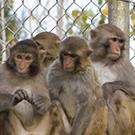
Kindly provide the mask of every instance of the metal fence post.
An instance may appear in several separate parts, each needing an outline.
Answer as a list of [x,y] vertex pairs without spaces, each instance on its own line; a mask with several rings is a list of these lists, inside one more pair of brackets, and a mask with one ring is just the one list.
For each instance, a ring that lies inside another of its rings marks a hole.
[[4,42],[1,42],[2,46],[2,63],[4,63],[5,62],[7,58],[6,49],[6,43],[5,45],[6,41],[6,36],[5,23],[5,9],[4,11],[5,2],[6,1],[2,0],[1,5],[1,15],[0,13],[1,19],[2,20],[1,23],[2,28],[1,26],[2,30],[1,34],[2,36],[2,41]]
[[129,3],[124,1],[125,0],[108,0],[108,9],[109,23],[110,23],[117,26],[122,29],[125,33],[127,38],[126,46],[127,52],[126,50],[125,58],[129,58],[129,37],[128,39],[129,35],[129,24],[130,26],[129,21]]

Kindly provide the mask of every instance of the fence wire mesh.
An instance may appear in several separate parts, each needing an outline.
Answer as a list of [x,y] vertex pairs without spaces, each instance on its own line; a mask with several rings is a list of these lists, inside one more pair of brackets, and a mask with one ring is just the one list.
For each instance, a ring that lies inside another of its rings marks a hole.
[[[70,35],[80,35],[86,38],[87,39],[89,39],[89,33],[90,29],[95,27],[100,24],[109,22],[108,21],[108,11],[107,0],[31,0],[33,1],[27,0],[0,0],[0,12],[1,10],[0,19],[0,44],[2,52],[1,54],[6,50],[8,45],[11,45],[18,40],[29,38],[35,36],[37,33],[45,31],[49,31],[55,33],[60,36],[61,40],[62,39]],[[130,56],[131,62],[135,64],[135,48],[133,44],[135,43],[135,4],[134,2],[130,2],[130,20],[131,18],[130,25],[130,32],[129,36],[130,40]]]

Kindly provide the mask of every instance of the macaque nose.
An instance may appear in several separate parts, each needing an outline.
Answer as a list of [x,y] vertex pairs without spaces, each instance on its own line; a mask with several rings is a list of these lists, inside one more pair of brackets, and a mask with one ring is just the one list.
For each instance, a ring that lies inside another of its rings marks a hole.
[[119,54],[121,53],[120,50],[121,52],[120,47],[118,44],[118,43],[112,43],[111,46],[111,50],[113,54],[121,55]]

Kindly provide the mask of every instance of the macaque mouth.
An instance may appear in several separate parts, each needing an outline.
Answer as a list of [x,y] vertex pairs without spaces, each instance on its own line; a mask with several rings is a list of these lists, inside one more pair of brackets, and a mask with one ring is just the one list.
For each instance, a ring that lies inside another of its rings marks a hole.
[[24,74],[28,72],[28,70],[22,69],[18,69],[18,72]]
[[78,55],[68,52],[63,52],[63,69],[66,71],[73,71],[74,69],[74,63],[77,56]]
[[24,77],[28,77],[28,75],[29,77],[28,72],[23,72],[18,70],[17,73],[16,71],[17,76]]
[[63,62],[63,67],[65,71],[69,71],[73,70],[73,65],[72,67],[73,63],[71,62],[65,62],[64,64]]
[[116,53],[112,53],[114,54],[108,54],[108,58],[115,61],[116,59],[117,61],[120,57],[120,55]]

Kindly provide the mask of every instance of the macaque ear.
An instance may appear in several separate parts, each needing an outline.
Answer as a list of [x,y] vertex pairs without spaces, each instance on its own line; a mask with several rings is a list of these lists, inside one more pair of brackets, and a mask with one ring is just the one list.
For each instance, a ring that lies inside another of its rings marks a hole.
[[56,44],[60,44],[61,42],[62,41],[58,40],[57,39]]
[[89,48],[87,51],[87,56],[91,56],[90,55],[93,51],[93,49]]
[[33,41],[39,49],[41,49],[41,45],[40,44],[38,41],[33,40]]
[[90,33],[90,37],[91,39],[95,39],[96,38],[98,34],[98,30],[94,29],[96,30],[91,30]]
[[46,50],[39,50],[39,58],[41,62],[43,62],[46,56]]
[[60,40],[57,40],[55,46],[56,48],[60,48],[61,42]]

